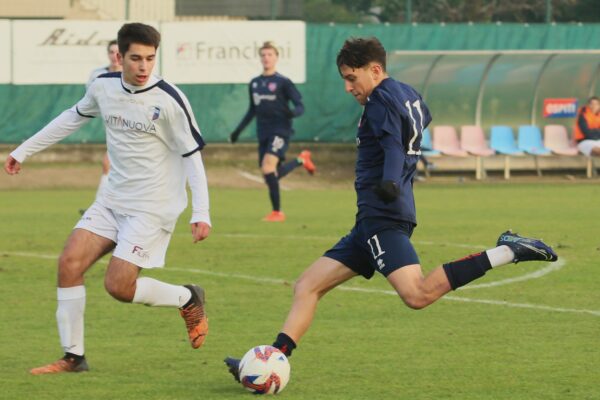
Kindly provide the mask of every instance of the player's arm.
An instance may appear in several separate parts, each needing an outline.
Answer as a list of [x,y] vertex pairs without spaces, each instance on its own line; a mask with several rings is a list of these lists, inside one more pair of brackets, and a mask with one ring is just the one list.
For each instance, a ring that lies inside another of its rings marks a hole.
[[367,121],[378,141],[384,153],[384,164],[382,180],[373,188],[374,191],[381,200],[386,203],[392,202],[398,197],[400,182],[402,178],[406,153],[405,146],[403,145],[401,120],[392,116],[383,104],[379,102],[372,102],[367,104],[365,110]]
[[245,115],[234,131],[229,135],[229,141],[234,144],[238,139],[241,133],[252,120],[256,114],[256,110],[252,96],[252,89],[251,84],[248,85],[249,97],[249,107]]
[[302,97],[300,93],[292,81],[288,79],[286,84],[284,88],[285,88],[285,93],[287,98],[291,101],[294,106],[294,108],[290,110],[290,118],[300,117],[304,113],[305,109],[302,101]]
[[53,120],[47,125],[19,146],[9,155],[5,163],[5,171],[9,174],[13,175],[19,172],[21,163],[27,158],[36,153],[58,142],[73,133],[90,120],[90,118],[80,115],[74,106],[73,108],[66,110]]
[[195,151],[194,153],[184,158],[184,167],[188,183],[192,196],[192,216],[190,222],[194,243],[205,239],[210,235],[211,225],[209,207],[209,201],[207,180],[200,151]]

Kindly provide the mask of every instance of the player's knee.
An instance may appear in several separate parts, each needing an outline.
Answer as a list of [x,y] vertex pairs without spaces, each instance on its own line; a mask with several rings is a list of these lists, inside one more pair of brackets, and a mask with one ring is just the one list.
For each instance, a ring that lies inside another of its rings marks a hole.
[[426,292],[422,291],[416,291],[406,294],[400,296],[405,305],[412,309],[416,310],[420,310],[426,307],[432,303],[430,296]]
[[295,283],[294,288],[294,296],[297,297],[302,297],[315,294],[317,293],[310,281],[311,280],[301,278]]
[[104,282],[105,288],[110,295],[117,300],[124,302],[132,302],[135,292],[135,290],[122,282],[120,282],[107,275]]
[[275,173],[276,169],[277,168],[270,165],[262,165],[261,167],[261,171],[263,175],[267,175],[273,173]]
[[81,259],[69,253],[64,253],[59,256],[58,265],[59,281],[63,282],[65,280],[77,279],[77,278],[81,277],[84,267],[83,263]]

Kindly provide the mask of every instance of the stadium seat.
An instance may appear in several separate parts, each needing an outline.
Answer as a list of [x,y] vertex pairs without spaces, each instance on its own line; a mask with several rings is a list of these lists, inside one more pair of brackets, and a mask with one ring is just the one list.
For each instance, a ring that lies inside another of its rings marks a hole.
[[522,155],[524,154],[516,145],[513,133],[512,128],[505,126],[492,126],[491,129],[490,147],[497,152],[501,154],[508,155]]
[[578,149],[571,141],[568,136],[568,133],[566,127],[562,125],[546,125],[544,129],[544,146],[549,149],[554,153],[560,155],[573,156],[578,154]]
[[504,176],[505,180],[510,178],[510,156],[519,156],[524,154],[516,145],[512,129],[507,126],[492,126],[491,130],[490,147],[498,153],[505,155]]
[[421,145],[422,153],[425,157],[437,156],[441,155],[441,152],[433,149],[431,134],[428,128],[425,128],[425,129],[422,133]]
[[436,126],[433,130],[433,149],[445,154],[452,156],[464,157],[468,156],[468,153],[460,147],[460,143],[455,128],[451,126]]
[[518,136],[518,148],[523,151],[529,154],[538,156],[539,155],[551,155],[551,150],[545,147],[543,143],[540,129],[536,126],[530,125],[523,125],[519,127]]
[[474,155],[484,157],[494,155],[495,151],[488,146],[483,129],[479,126],[474,126],[470,125],[461,127],[461,148]]

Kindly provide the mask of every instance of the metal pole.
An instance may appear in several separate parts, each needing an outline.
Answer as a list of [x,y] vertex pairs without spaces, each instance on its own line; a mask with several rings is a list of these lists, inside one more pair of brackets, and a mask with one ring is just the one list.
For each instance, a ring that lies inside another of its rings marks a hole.
[[546,0],[546,23],[551,23],[552,21],[552,0]]
[[276,0],[271,0],[271,20],[275,20],[276,18]]
[[125,0],[125,20],[128,21],[130,17],[130,0]]
[[412,0],[406,0],[406,12],[405,21],[408,25],[409,24],[412,22]]

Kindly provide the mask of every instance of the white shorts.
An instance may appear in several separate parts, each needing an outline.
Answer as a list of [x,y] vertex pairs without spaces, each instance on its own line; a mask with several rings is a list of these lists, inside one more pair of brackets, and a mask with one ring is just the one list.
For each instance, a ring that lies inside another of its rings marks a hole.
[[577,144],[578,150],[582,153],[587,156],[590,156],[593,148],[595,147],[599,147],[600,149],[600,140],[583,140]]
[[142,268],[159,268],[164,265],[165,257],[172,233],[165,230],[155,223],[143,217],[118,214],[95,201],[86,211],[75,227],[77,229],[84,229],[117,243],[112,255]]

